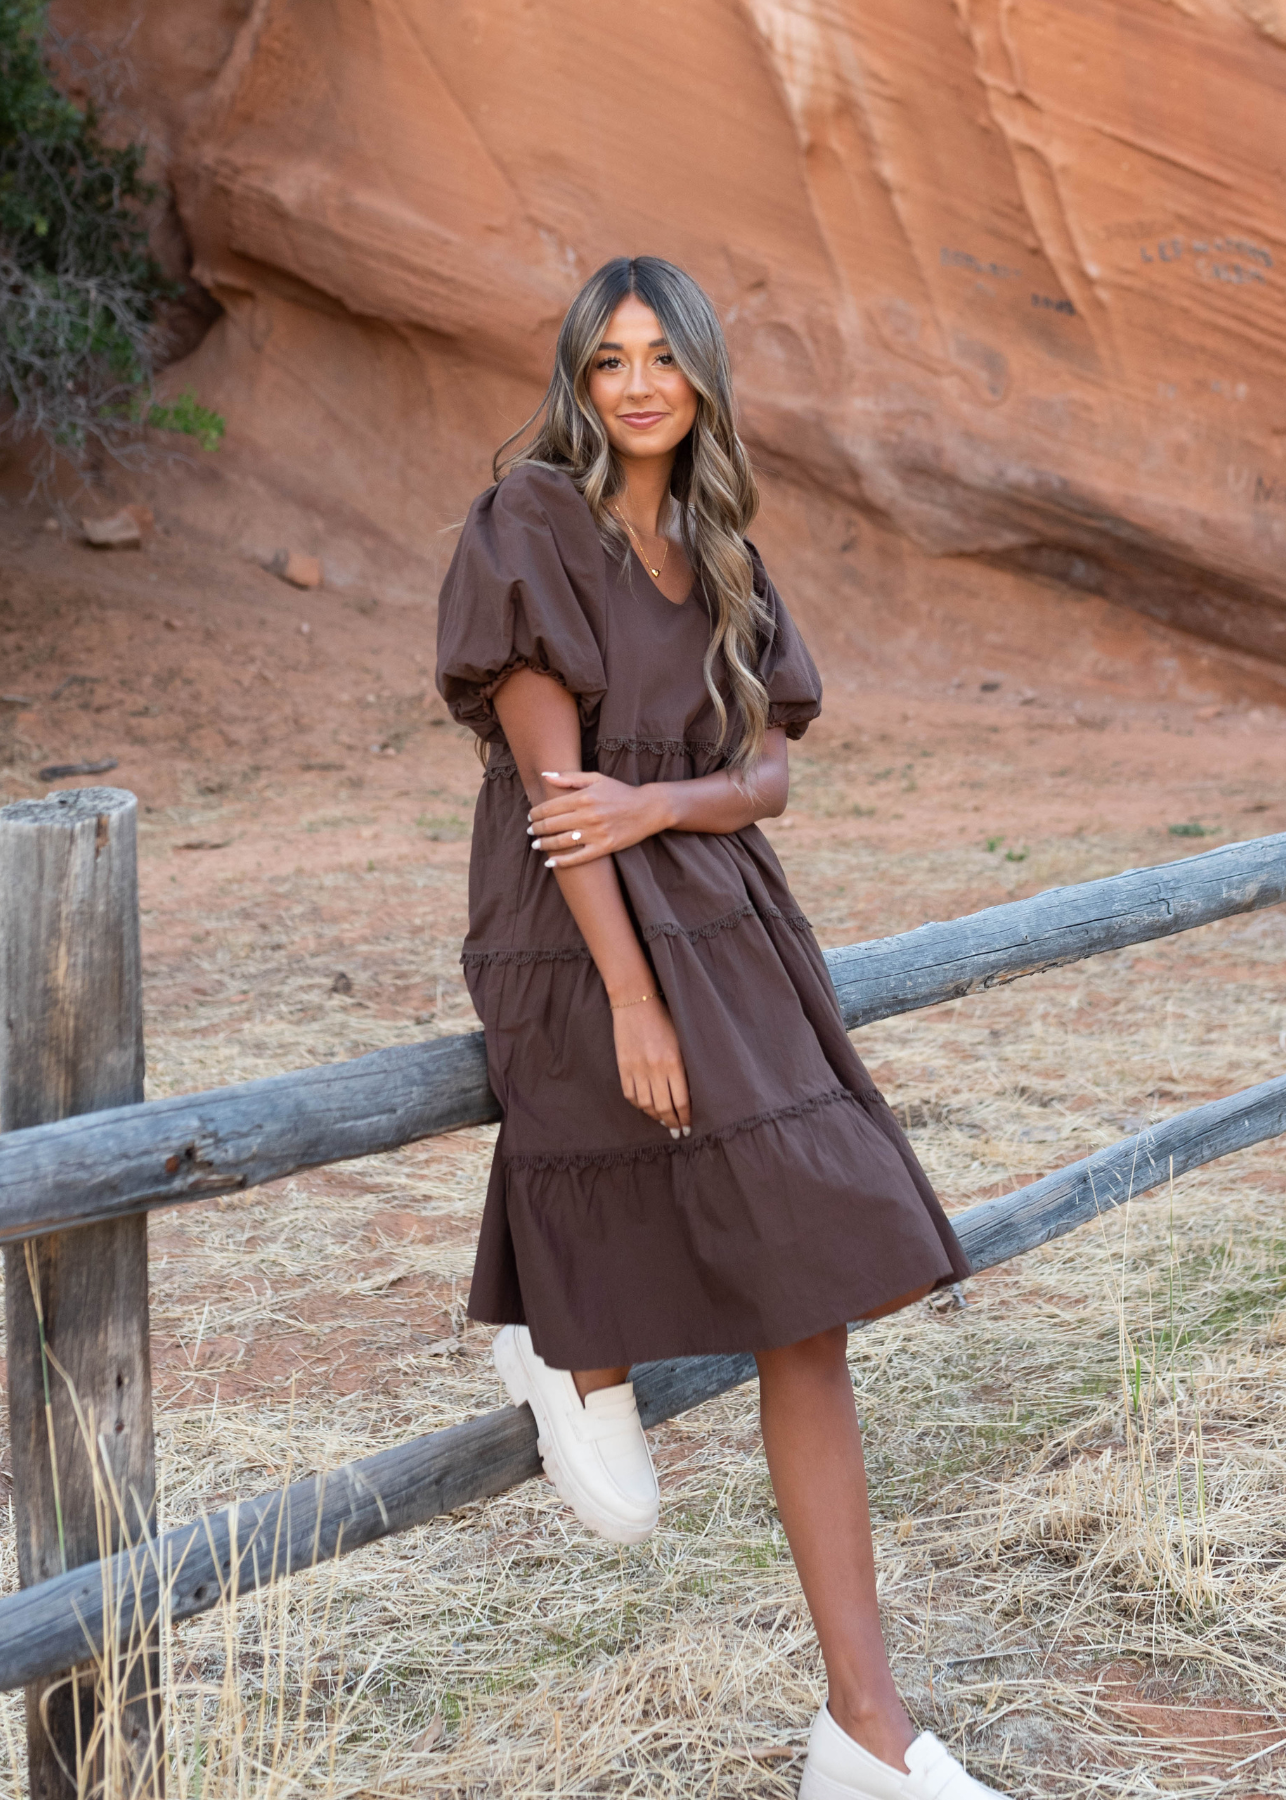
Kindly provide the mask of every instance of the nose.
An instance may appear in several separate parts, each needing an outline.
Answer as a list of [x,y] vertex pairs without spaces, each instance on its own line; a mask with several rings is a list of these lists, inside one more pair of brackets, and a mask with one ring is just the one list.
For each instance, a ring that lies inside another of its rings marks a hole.
[[641,359],[631,365],[627,390],[627,397],[631,399],[644,398],[652,392],[647,360]]

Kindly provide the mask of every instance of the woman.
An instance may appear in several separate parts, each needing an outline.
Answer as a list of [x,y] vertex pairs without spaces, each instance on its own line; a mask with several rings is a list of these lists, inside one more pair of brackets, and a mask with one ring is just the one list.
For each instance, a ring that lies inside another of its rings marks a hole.
[[890,1677],[879,1621],[860,1433],[846,1360],[846,1321],[883,1315],[969,1273],[967,1261],[913,1153],[848,1041],[822,956],[755,821],[782,813],[788,790],[787,748],[821,709],[817,671],[745,532],[758,509],[754,481],[735,429],[727,350],[710,300],[674,265],[646,257],[610,261],[588,281],[566,315],[537,432],[525,449],[496,459],[496,484],[474,503],[440,595],[438,684],[451,709],[487,746],[471,859],[466,975],[486,1032],[491,1083],[504,1108],[472,1283],[470,1315],[502,1326],[493,1353],[512,1400],[533,1407],[546,1474],[584,1522],[614,1541],[639,1542],[657,1522],[657,1486],[628,1376],[635,1361],[679,1355],[753,1350],[758,1364],[763,1437],[776,1500],[825,1659],[829,1699],[813,1723],[802,1800],[977,1800],[987,1794],[928,1732],[916,1736]]

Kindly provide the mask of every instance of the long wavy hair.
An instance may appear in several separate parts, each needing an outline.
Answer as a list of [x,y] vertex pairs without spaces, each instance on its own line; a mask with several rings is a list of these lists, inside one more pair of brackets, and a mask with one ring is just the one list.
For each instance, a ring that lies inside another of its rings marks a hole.
[[730,362],[722,329],[710,299],[688,273],[661,258],[614,258],[595,272],[572,302],[559,332],[553,373],[543,401],[531,418],[498,449],[492,467],[496,481],[520,464],[537,463],[567,472],[585,499],[602,538],[627,564],[630,542],[609,503],[625,486],[624,475],[587,390],[590,369],[618,304],[633,295],[654,311],[676,362],[697,394],[695,424],[677,449],[670,485],[686,556],[711,605],[712,631],[704,662],[704,676],[719,722],[719,744],[728,740],[731,721],[714,672],[721,651],[739,721],[739,733],[728,762],[735,768],[752,764],[763,751],[769,697],[755,670],[772,624],[766,603],[754,590],[752,563],[744,535],[758,510],[758,490],[735,424]]

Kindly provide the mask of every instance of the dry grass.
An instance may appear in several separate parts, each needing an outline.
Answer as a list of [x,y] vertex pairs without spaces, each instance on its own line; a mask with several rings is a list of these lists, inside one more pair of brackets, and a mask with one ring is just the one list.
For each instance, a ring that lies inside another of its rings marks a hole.
[[[1125,1213],[973,1282],[965,1312],[919,1307],[852,1338],[850,1358],[867,1434],[889,1648],[912,1710],[999,1787],[1047,1795],[1283,1792],[1282,1759],[1256,1754],[1286,1737],[1286,1538],[1281,1505],[1286,1336],[1281,1154],[1270,1145],[1196,1174]],[[539,1483],[363,1551],[331,1570],[178,1629],[168,1662],[176,1790],[186,1800],[287,1794],[791,1796],[821,1679],[817,1652],[775,1514],[747,1388],[657,1431],[663,1523],[649,1544],[624,1553],[586,1536]],[[162,1508],[167,1522],[493,1407],[499,1396],[481,1332],[462,1313],[492,1134],[480,1130],[153,1221]],[[857,1039],[952,1207],[1007,1189],[1159,1116],[1280,1073],[1286,1041],[1286,916],[1271,912],[865,1030]],[[454,964],[454,898],[426,931],[424,885],[449,877],[397,869],[212,894],[189,949],[151,968],[153,1091],[202,1087],[469,1024]],[[965,847],[911,859],[837,841],[799,849],[788,831],[777,839],[798,891],[832,943],[995,899],[1006,880],[1027,890],[1160,858],[1161,843],[1146,837],[1034,843],[1020,866]],[[431,960],[433,1000],[419,1020],[386,997]],[[812,765],[799,812],[826,820],[843,798]],[[357,975],[352,999],[327,992],[337,966]],[[0,1584],[12,1585],[12,1535],[4,1535]],[[17,1698],[2,1710],[11,1739],[20,1735]],[[0,1790],[21,1786],[12,1760]]]

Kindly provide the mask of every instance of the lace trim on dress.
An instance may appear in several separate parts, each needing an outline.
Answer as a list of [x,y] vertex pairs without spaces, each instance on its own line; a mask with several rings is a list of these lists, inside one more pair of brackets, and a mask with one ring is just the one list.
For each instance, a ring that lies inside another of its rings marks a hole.
[[545,962],[555,962],[585,960],[591,955],[587,947],[568,946],[543,949],[464,950],[461,955],[462,964],[473,966],[499,964],[511,964],[524,965]]
[[840,1088],[827,1091],[791,1105],[764,1111],[715,1130],[686,1139],[589,1153],[522,1153],[505,1157],[506,1168],[565,1172],[585,1168],[610,1168],[666,1156],[690,1155],[697,1150],[771,1123],[805,1116],[825,1106],[844,1101],[860,1104],[849,1090]]
[[614,736],[599,739],[597,745],[598,752],[625,750],[633,753],[680,754],[687,752],[714,752],[721,748],[718,740],[691,738],[643,738]]
[[691,942],[701,939],[711,939],[751,916],[776,919],[802,932],[811,929],[808,919],[801,913],[788,913],[770,903],[757,906],[752,903],[747,903],[715,919],[695,927],[683,927],[675,921],[663,921],[642,927],[644,942],[650,942],[661,936],[682,937]]
[[[799,931],[810,931],[810,923],[802,913],[788,913],[768,903],[758,907],[748,903],[697,927],[684,927],[673,921],[663,921],[641,928],[644,942],[651,942],[660,937],[682,937],[691,943],[699,939],[711,939],[749,917],[773,918]],[[461,955],[461,963],[472,966],[502,964],[525,965],[546,962],[587,960],[591,954],[586,946],[565,946],[561,947],[527,949],[465,949]]]

